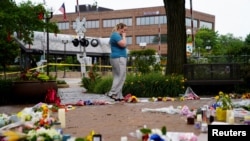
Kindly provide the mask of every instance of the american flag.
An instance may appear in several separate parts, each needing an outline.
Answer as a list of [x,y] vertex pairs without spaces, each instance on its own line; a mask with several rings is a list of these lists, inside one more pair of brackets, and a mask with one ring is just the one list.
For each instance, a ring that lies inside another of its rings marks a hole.
[[59,11],[63,13],[63,17],[65,21],[67,19],[66,16],[66,11],[64,3],[63,3],[61,7],[60,6]]

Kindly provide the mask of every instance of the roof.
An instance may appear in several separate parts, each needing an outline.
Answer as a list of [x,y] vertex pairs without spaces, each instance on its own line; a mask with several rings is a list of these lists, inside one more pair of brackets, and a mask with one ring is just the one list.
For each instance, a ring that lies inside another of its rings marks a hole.
[[[75,47],[72,42],[73,39],[78,38],[79,40],[79,36],[75,35],[63,34],[59,34],[49,33],[49,53],[52,54],[64,54],[64,45],[63,40],[66,41],[68,41],[68,43],[65,43],[66,49],[66,54],[75,54],[82,53],[84,49],[82,48],[84,47]],[[109,38],[101,38],[91,37],[87,37],[85,38],[89,41],[89,45],[85,48],[86,50],[86,54],[88,55],[92,55],[101,56],[105,55],[105,56],[110,54],[111,50],[109,46]],[[33,45],[25,44],[20,40],[16,38],[16,39],[21,45],[25,50],[35,49],[36,50],[42,50],[46,52],[47,52],[47,45],[46,41],[47,37],[47,33],[45,32],[41,32],[35,31],[34,34],[34,38]],[[91,46],[91,42],[93,39],[97,39],[98,43],[99,43],[98,46],[95,47]]]

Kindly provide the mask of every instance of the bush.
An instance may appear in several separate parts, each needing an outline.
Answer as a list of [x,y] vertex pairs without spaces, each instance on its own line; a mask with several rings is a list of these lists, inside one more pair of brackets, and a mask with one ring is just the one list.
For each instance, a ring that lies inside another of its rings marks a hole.
[[130,93],[137,96],[138,97],[162,97],[166,96],[175,97],[179,95],[179,94],[183,94],[185,92],[183,80],[183,76],[177,75],[165,76],[160,73],[147,73],[149,74],[139,75],[134,76],[132,75],[128,75],[123,89],[125,94],[128,93]]
[[94,90],[93,92],[103,94],[109,91],[112,85],[112,77],[110,76],[105,76],[99,81],[97,81],[99,82],[95,85]]
[[96,71],[96,67],[97,69],[96,65],[93,65],[90,69],[90,71],[88,73],[88,77],[83,77],[82,80],[82,86],[87,89],[88,92],[94,92],[95,85],[99,83],[101,81],[101,77]]
[[[129,93],[130,93],[138,97],[162,97],[166,96],[173,97],[179,96],[179,94],[183,94],[185,92],[183,76],[177,75],[165,76],[160,73],[150,73],[141,75],[128,74],[123,88],[123,94],[125,95]],[[112,85],[112,77],[110,76],[108,77],[104,77],[91,86],[93,90],[94,93],[100,93],[102,94],[110,90],[110,89]]]

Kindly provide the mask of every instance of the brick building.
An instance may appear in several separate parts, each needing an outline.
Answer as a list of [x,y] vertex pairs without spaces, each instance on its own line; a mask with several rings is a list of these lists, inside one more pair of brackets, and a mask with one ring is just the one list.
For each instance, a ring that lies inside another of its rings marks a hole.
[[[128,50],[137,50],[141,49],[141,44],[146,45],[147,48],[155,49],[157,51],[162,55],[166,55],[167,53],[166,34],[167,36],[167,20],[164,7],[162,6],[157,7],[139,8],[135,9],[115,10],[110,9],[101,7],[97,7],[88,5],[79,5],[80,12],[67,13],[67,18],[66,22],[63,18],[63,15],[55,15],[51,20],[57,23],[60,30],[62,34],[66,34],[77,35],[74,28],[76,24],[75,25],[75,21],[79,14],[81,21],[84,16],[87,19],[85,24],[86,30],[85,36],[88,36],[102,38],[106,38],[110,35],[113,28],[117,23],[121,22],[125,23],[128,27],[127,36]],[[207,28],[215,30],[215,16],[210,14],[205,13],[196,11],[193,11],[193,23],[194,33],[201,27],[205,26]],[[186,25],[187,29],[191,29],[191,23],[192,19],[190,10],[186,8]]]

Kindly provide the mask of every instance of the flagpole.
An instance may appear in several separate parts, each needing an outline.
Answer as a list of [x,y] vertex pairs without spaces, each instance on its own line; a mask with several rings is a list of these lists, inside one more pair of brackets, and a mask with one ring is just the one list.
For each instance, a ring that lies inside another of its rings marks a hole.
[[80,13],[79,4],[78,0],[76,0],[77,4],[77,9],[79,20],[80,18]]

